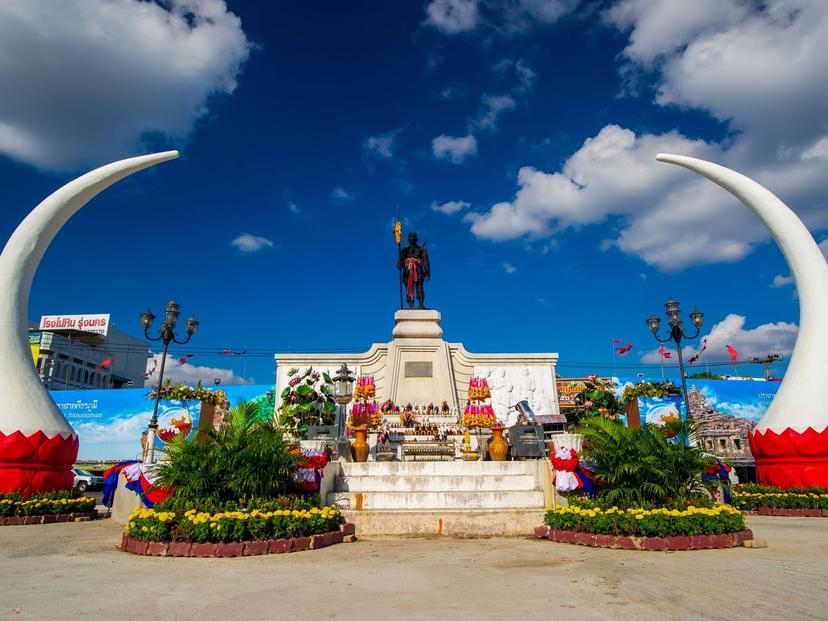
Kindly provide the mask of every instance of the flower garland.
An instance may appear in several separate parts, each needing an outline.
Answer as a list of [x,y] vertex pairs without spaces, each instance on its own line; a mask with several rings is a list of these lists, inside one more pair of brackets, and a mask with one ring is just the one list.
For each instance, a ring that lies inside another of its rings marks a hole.
[[468,390],[468,401],[481,401],[491,397],[491,391],[486,378],[482,377],[471,377]]
[[[175,401],[198,401],[212,405],[221,405],[227,402],[227,397],[225,391],[220,389],[214,390],[200,386],[195,387],[191,387],[185,384],[172,384],[168,383],[160,388],[161,399]],[[157,393],[153,390],[147,394],[147,399],[155,399]]]
[[374,399],[376,395],[376,388],[374,376],[362,376],[358,378],[354,391],[353,397],[355,401],[359,401],[361,399]]
[[495,414],[491,405],[487,404],[467,404],[464,410],[462,423],[465,427],[472,428],[492,428],[497,424],[497,420]]

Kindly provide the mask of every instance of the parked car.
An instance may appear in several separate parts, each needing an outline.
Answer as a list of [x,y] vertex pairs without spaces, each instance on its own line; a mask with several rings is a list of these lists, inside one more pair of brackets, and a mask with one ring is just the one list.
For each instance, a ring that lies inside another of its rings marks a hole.
[[85,492],[87,490],[97,490],[102,489],[104,481],[103,477],[95,475],[86,470],[76,467],[72,469],[74,476],[74,480],[73,484],[76,489],[81,492]]

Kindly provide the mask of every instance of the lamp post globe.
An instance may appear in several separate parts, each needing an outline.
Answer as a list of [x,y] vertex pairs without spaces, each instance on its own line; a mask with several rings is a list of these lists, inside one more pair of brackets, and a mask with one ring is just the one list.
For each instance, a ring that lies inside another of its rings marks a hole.
[[334,382],[334,396],[335,400],[339,406],[339,412],[337,418],[337,431],[336,452],[338,457],[347,459],[350,455],[350,445],[345,435],[346,407],[353,397],[353,388],[355,380],[355,376],[346,363],[342,363],[340,368],[336,375],[332,378]]
[[180,345],[188,343],[200,324],[194,317],[188,318],[185,323],[186,337],[181,340],[177,339],[175,333],[176,324],[180,314],[180,305],[172,298],[165,306],[164,321],[160,327],[158,336],[151,336],[149,331],[155,321],[155,316],[149,308],[138,316],[145,336],[148,340],[163,343],[163,348],[152,416],[148,428],[144,462],[150,464],[154,462],[155,445],[158,426],[158,410],[163,384],[165,366],[169,345],[173,342]]
[[651,315],[646,321],[649,328],[656,339],[659,343],[675,342],[682,385],[682,395],[685,406],[685,420],[689,420],[690,414],[682,347],[682,341],[695,339],[699,336],[701,327],[703,323],[704,313],[695,308],[689,316],[696,333],[688,334],[683,327],[679,302],[670,298],[665,304],[665,314],[668,319],[670,328],[669,333],[664,339],[659,336],[660,320],[656,315]]

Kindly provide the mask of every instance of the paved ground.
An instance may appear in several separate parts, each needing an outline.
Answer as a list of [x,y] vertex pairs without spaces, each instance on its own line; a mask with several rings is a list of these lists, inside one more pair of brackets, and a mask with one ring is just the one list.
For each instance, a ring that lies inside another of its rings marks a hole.
[[754,517],[748,520],[757,536],[768,540],[769,548],[658,553],[604,550],[525,539],[452,540],[448,538],[359,542],[296,554],[235,559],[175,559],[136,557],[115,550],[121,530],[109,520],[88,523],[0,527],[0,618],[5,619],[167,619],[314,619],[384,620],[389,619],[497,619],[501,621],[520,619],[751,619],[828,619],[828,519]]

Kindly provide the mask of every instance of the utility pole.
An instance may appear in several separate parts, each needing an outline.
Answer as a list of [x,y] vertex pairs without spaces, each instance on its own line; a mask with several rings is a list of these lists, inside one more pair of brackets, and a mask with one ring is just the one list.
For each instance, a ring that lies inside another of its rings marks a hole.
[[773,362],[781,360],[784,357],[780,354],[772,353],[763,358],[756,357],[752,358],[752,362],[759,364],[763,364],[765,371],[765,378],[768,382],[771,378],[770,366]]

